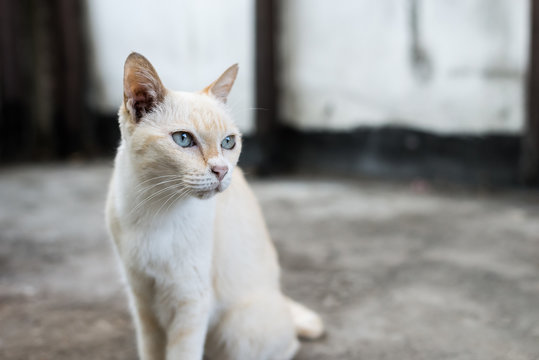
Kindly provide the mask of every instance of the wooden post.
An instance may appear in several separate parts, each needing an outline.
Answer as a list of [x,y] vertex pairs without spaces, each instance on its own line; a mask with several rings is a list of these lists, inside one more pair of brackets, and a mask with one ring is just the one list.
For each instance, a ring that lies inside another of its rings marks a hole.
[[256,0],[256,43],[255,47],[256,55],[255,73],[256,79],[256,139],[261,152],[261,156],[260,163],[257,167],[259,173],[266,174],[272,171],[276,165],[274,157],[275,149],[275,140],[273,136],[277,130],[277,99],[275,51],[276,47],[276,26],[277,4],[278,0]]
[[523,182],[528,185],[539,185],[539,1],[531,1],[531,7],[530,18],[531,26],[529,52],[529,65],[527,81],[527,104],[526,102],[527,117],[525,133],[523,137],[522,147],[521,170],[521,178]]
[[94,126],[86,114],[85,101],[86,78],[84,18],[83,0],[22,1],[0,0],[0,161],[34,160],[60,158],[75,155],[88,155],[92,153]]

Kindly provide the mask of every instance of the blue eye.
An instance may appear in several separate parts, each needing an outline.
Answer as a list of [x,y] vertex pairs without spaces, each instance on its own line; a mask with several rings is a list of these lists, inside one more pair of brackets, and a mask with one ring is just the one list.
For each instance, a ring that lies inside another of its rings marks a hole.
[[234,148],[236,143],[234,135],[230,135],[226,137],[223,140],[221,144],[222,148],[229,150],[233,149]]
[[174,140],[179,146],[184,147],[191,147],[195,145],[192,135],[186,132],[176,132],[172,134],[173,141]]

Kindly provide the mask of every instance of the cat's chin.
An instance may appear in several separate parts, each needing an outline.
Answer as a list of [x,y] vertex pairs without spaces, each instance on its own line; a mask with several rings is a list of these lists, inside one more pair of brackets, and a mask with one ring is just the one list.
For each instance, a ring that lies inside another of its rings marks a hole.
[[194,194],[194,196],[200,199],[208,199],[212,197],[218,193],[219,191],[216,189],[213,190],[205,191],[198,192]]
[[217,187],[211,190],[204,191],[200,191],[195,193],[194,196],[200,199],[208,199],[214,196],[218,193],[222,192],[226,190],[228,186],[228,184],[226,184],[220,183]]

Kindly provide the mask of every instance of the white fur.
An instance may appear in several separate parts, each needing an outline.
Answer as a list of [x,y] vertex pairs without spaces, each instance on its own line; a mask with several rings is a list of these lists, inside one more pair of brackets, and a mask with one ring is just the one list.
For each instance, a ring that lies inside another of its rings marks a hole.
[[[120,179],[128,179],[135,176],[129,172],[129,166],[119,165],[111,186],[111,193],[118,194],[115,198],[115,208],[125,210],[117,215],[122,220],[122,231],[121,238],[117,239],[119,254],[123,262],[130,288],[129,294],[136,314],[139,307],[148,307],[147,311],[152,313],[169,338],[176,332],[195,329],[188,341],[183,341],[174,347],[167,348],[166,359],[201,359],[212,297],[210,279],[213,243],[213,226],[209,226],[206,219],[214,216],[215,199],[203,200],[192,197],[187,198],[156,218],[151,214],[159,203],[151,203],[133,213],[130,212],[136,204],[131,187]],[[141,347],[139,351],[143,359],[160,359]],[[137,324],[140,337],[145,333],[140,320]],[[124,154],[120,150],[116,163],[122,162]],[[139,338],[139,346],[144,347],[145,340]],[[186,302],[191,304],[182,308],[177,305]],[[141,297],[135,294],[138,288],[142,293]]]
[[[139,354],[142,360],[199,360],[203,357],[216,360],[291,360],[298,348],[297,334],[313,337],[321,335],[323,326],[317,315],[285,297],[280,290],[277,256],[268,234],[260,209],[240,170],[235,168],[241,145],[234,151],[222,150],[219,143],[226,134],[237,132],[222,103],[207,94],[168,93],[161,104],[136,125],[124,105],[120,111],[122,141],[117,154],[107,202],[107,223],[128,282],[128,293],[137,330]],[[170,131],[189,130],[198,138],[199,149],[181,149],[169,138]],[[227,166],[231,169],[220,184],[208,168],[215,164]],[[181,178],[165,173],[171,169],[180,169]]]

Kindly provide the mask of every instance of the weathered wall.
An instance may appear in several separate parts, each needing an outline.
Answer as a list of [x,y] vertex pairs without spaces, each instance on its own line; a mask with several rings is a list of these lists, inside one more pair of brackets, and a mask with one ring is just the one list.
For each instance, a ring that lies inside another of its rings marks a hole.
[[391,124],[414,127],[440,133],[520,133],[524,123],[524,79],[527,63],[529,1],[525,0],[325,0],[282,0],[280,43],[280,86],[281,118],[291,125],[303,129],[321,128],[346,129],[362,126],[378,126]]
[[95,82],[91,95],[92,104],[100,111],[105,113],[116,112],[122,98],[122,83],[123,63],[128,54],[132,51],[140,52],[148,58],[156,68],[166,86],[174,90],[199,90],[217,78],[226,68],[234,63],[240,63],[240,73],[229,100],[236,121],[243,132],[250,132],[253,126],[254,60],[254,4],[252,0],[205,1],[171,0],[152,1],[132,0],[109,1],[105,0],[92,0],[87,2],[90,38],[92,47]]

